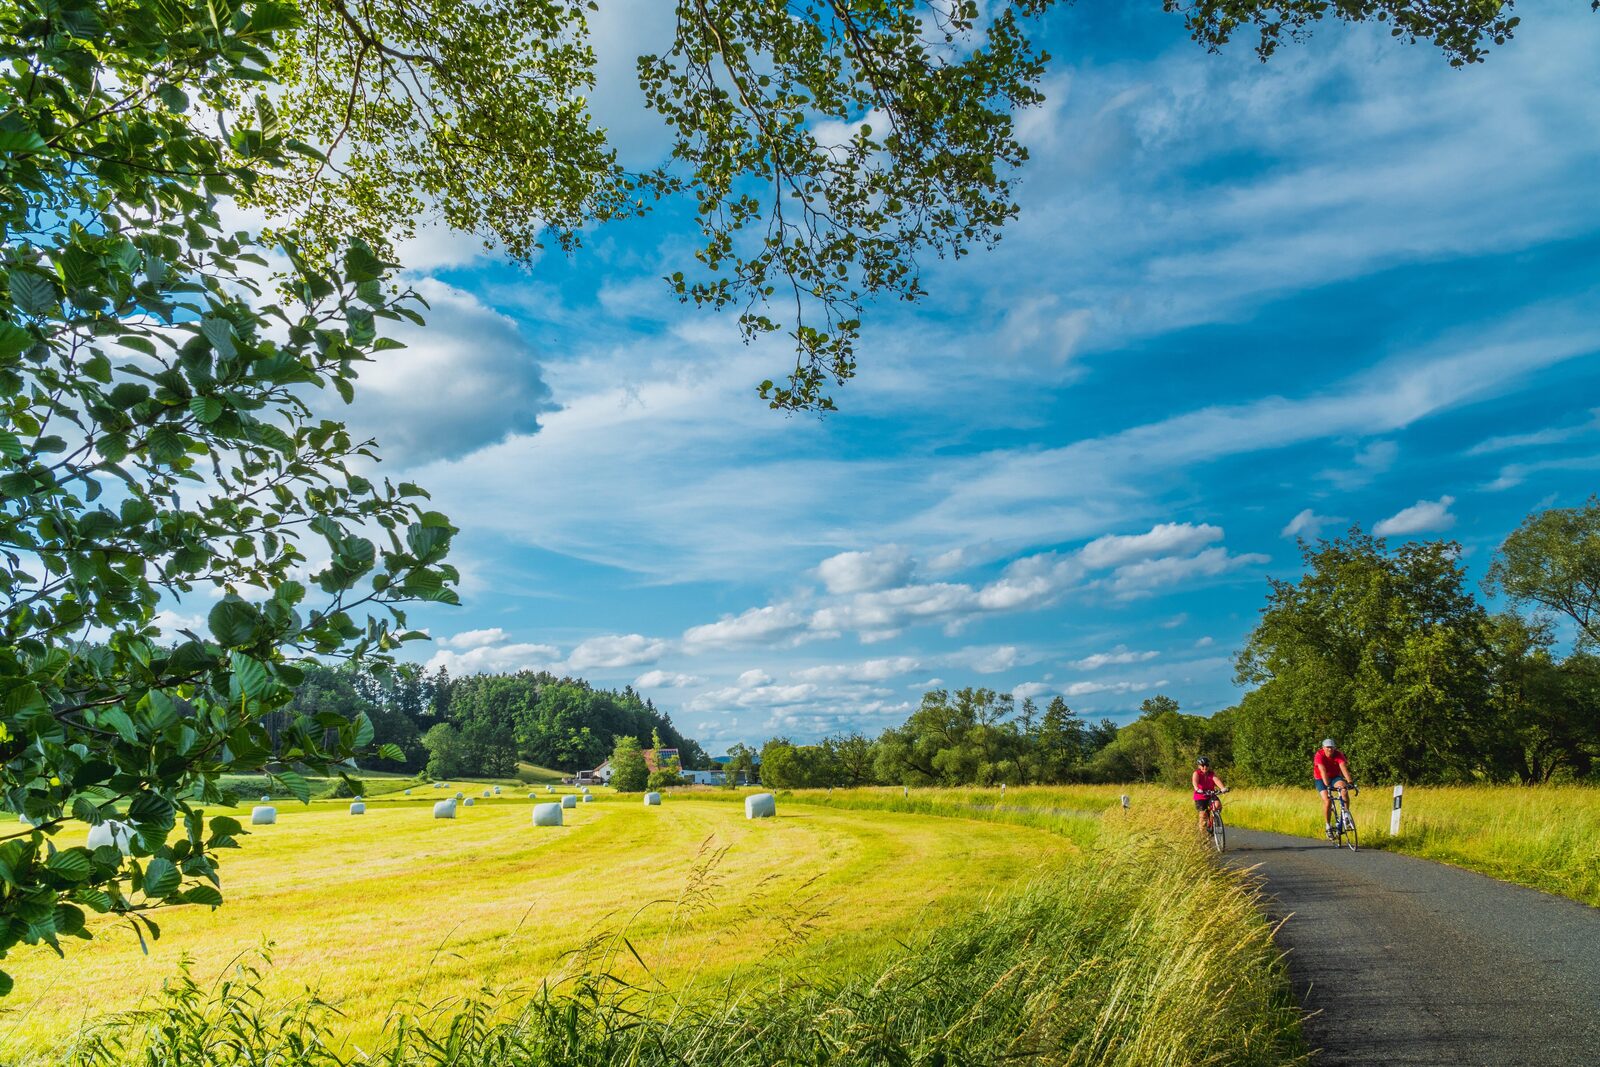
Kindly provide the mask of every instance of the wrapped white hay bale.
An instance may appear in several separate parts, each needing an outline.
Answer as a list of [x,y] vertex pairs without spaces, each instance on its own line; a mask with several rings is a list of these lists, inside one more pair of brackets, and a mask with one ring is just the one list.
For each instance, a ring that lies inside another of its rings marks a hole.
[[404,792],[404,795],[408,796],[412,795],[412,790],[407,788]]
[[358,800],[351,803],[349,807],[349,814],[354,815],[361,815],[366,813],[366,806],[363,801]]
[[461,800],[465,798],[463,792],[459,791],[455,793],[454,799]]
[[465,799],[465,806],[473,806],[476,798],[469,798],[471,797]]
[[260,797],[260,802],[265,803],[272,801],[270,795],[265,795],[265,794]]
[[491,797],[491,791],[486,789],[482,791],[482,797],[487,798]]
[[532,822],[534,826],[563,826],[562,804],[552,802],[535,804],[532,814]]
[[537,794],[530,791],[527,795],[527,799],[534,799]]
[[274,806],[255,806],[251,812],[251,825],[260,825],[275,824],[277,812]]
[[647,806],[659,806],[661,803],[661,793],[652,791],[644,794],[643,803]]
[[555,793],[555,786],[552,784],[547,784],[546,789],[546,793]]
[[577,796],[569,794],[562,797],[560,802],[561,808],[570,809],[577,807]]
[[589,787],[585,786],[581,788],[581,792],[585,795],[589,795],[590,791]]
[[433,782],[433,788],[447,788],[447,784],[442,782]]
[[494,786],[492,791],[494,795],[499,795],[503,792],[500,786]]
[[771,793],[758,793],[745,798],[745,811],[747,819],[766,818],[775,817],[776,811],[775,796]]
[[93,827],[89,829],[86,845],[91,851],[103,846],[114,846],[125,856],[130,854],[131,829],[125,824],[116,820],[109,820]]
[[433,809],[434,819],[454,819],[456,816],[456,805],[454,799],[436,802]]

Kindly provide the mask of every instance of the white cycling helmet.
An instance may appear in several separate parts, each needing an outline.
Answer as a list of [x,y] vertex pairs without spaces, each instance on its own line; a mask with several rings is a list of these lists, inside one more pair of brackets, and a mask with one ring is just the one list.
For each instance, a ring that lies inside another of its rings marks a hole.
[[1334,739],[1330,738],[1325,738],[1322,742],[1322,748],[1335,748],[1336,746]]

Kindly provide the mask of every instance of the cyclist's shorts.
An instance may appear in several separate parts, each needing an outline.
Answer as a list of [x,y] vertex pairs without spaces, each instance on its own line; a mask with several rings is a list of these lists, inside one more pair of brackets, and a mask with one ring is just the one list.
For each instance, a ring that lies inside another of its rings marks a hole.
[[1207,809],[1211,803],[1211,799],[1203,796],[1194,797],[1194,803],[1196,811],[1203,811]]
[[[1331,786],[1319,779],[1314,779],[1314,786],[1319,793],[1327,791]],[[1333,781],[1333,785],[1337,786],[1338,784],[1345,783],[1346,780],[1342,777],[1336,777]]]

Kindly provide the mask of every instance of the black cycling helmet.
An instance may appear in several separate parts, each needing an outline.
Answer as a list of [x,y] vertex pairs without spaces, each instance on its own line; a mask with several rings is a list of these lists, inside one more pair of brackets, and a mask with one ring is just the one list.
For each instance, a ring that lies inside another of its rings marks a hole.
[[1200,756],[1197,760],[1197,765],[1202,766],[1209,766],[1209,759],[1204,756]]

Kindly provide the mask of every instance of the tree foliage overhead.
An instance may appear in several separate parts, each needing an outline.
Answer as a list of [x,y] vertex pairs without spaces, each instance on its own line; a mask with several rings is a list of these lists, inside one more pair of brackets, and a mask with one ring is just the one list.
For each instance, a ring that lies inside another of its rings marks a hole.
[[[919,298],[925,257],[959,256],[994,243],[1016,214],[1015,171],[1028,157],[1015,129],[1017,112],[1039,103],[1049,57],[1033,43],[1038,20],[1057,0],[807,0],[674,0],[673,36],[637,62],[638,85],[672,137],[667,162],[638,173],[625,172],[585,101],[596,80],[587,0],[300,0],[279,52],[282,119],[296,138],[318,149],[263,177],[252,198],[328,250],[353,232],[380,249],[431,213],[526,262],[549,240],[571,250],[585,226],[644,212],[666,197],[693,203],[700,242],[695,262],[670,271],[667,280],[682,301],[737,310],[745,339],[782,332],[796,352],[793,368],[760,384],[761,396],[783,410],[831,410],[833,389],[854,375],[863,308],[876,297]],[[1321,20],[1388,20],[1400,39],[1432,41],[1453,64],[1480,61],[1516,29],[1507,4],[1470,0],[1162,0],[1166,10],[1182,11],[1196,40],[1215,50],[1244,28],[1256,30],[1262,59]]]
[[1489,571],[1488,586],[1521,603],[1534,603],[1547,610],[1566,616],[1577,626],[1582,643],[1600,647],[1600,497],[1592,497],[1583,507],[1568,509],[1552,508],[1529,516],[1505,541]]
[[[231,846],[241,829],[230,817],[204,819],[202,805],[224,803],[221,775],[268,768],[303,795],[302,770],[326,771],[373,739],[370,721],[298,716],[274,739],[261,717],[286,703],[301,674],[288,660],[305,653],[383,654],[405,639],[403,601],[453,599],[454,570],[442,562],[453,530],[443,516],[422,509],[422,490],[375,481],[355,471],[371,448],[311,410],[306,397],[329,386],[348,398],[360,365],[391,344],[379,336],[383,322],[416,317],[412,298],[385,285],[392,269],[358,241],[317,267],[285,247],[281,296],[263,296],[264,250],[222,225],[217,206],[299,151],[264,98],[242,105],[236,87],[266,78],[276,33],[296,16],[281,4],[56,1],[0,4],[0,353],[0,740],[6,808],[34,823],[0,842],[0,948],[85,935],[84,910],[136,916],[164,903],[220,903],[214,850]],[[49,834],[69,815],[96,824],[114,815],[133,828],[132,854],[57,845]],[[220,593],[203,627],[169,644],[152,625],[161,600],[204,588]],[[229,112],[225,136],[205,114]]]

